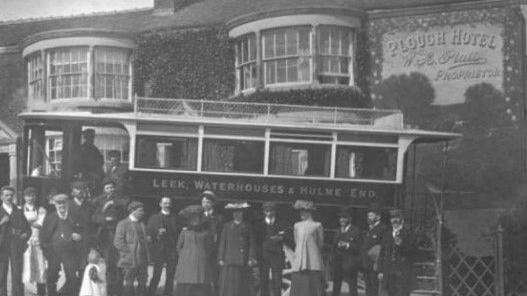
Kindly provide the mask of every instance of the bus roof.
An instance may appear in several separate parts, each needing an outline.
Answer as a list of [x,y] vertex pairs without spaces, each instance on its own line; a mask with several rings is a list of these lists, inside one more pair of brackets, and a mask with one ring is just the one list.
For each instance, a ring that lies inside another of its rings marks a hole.
[[99,113],[87,111],[73,111],[63,110],[40,112],[33,111],[20,114],[21,118],[25,120],[68,121],[80,121],[94,123],[106,122],[121,123],[146,122],[164,124],[173,124],[182,123],[186,124],[225,125],[235,126],[290,129],[362,133],[385,135],[405,135],[417,137],[416,142],[430,142],[447,141],[460,137],[460,134],[445,132],[429,131],[405,127],[402,112],[397,110],[360,109],[295,105],[269,104],[238,102],[187,100],[182,99],[136,98],[133,112],[127,112]]

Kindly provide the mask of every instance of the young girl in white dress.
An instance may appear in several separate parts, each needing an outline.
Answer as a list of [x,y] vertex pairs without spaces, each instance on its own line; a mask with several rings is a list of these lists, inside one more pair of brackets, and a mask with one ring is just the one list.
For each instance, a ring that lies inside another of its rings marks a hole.
[[85,268],[84,274],[82,280],[79,296],[107,296],[106,284],[106,265],[103,258],[101,257],[100,253],[93,249],[91,249],[88,255],[88,264]]

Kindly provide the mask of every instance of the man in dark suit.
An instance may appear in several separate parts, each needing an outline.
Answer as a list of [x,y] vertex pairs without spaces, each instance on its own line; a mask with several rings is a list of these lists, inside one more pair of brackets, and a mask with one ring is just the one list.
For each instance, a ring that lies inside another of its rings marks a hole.
[[[275,204],[271,202],[265,202],[262,206],[265,218],[256,225],[256,243],[258,251],[257,260],[259,264],[259,268],[261,291],[261,296],[269,296],[270,289],[274,296],[281,296],[282,275],[282,271],[284,267],[285,259],[285,255],[283,249],[283,243],[287,229],[283,223],[277,219],[276,215]],[[269,278],[270,271],[272,276],[271,281]]]
[[9,264],[11,269],[11,281],[12,291],[11,295],[16,296],[24,296],[24,290],[22,282],[23,260],[23,255],[27,241],[31,235],[31,229],[29,224],[25,218],[23,212],[14,204],[15,192],[15,188],[8,186],[3,186],[0,190],[0,194],[2,205],[0,208],[0,296],[7,296],[7,279]]
[[46,216],[40,234],[40,241],[43,252],[48,262],[47,277],[47,290],[49,296],[57,296],[57,284],[59,277],[59,273],[62,264],[64,271],[66,281],[62,290],[62,295],[77,295],[79,284],[79,273],[81,262],[79,255],[81,251],[82,230],[81,221],[69,211],[68,200],[68,196],[63,193],[53,196],[52,200],[56,208],[55,212]]
[[106,169],[106,173],[105,177],[110,179],[114,182],[115,186],[115,190],[118,195],[122,195],[125,194],[128,186],[128,169],[126,165],[121,163],[121,155],[120,151],[114,150],[110,150],[108,154],[110,162],[109,166]]
[[[144,207],[141,202],[133,201],[128,205],[128,217],[120,221],[117,226],[113,243],[119,254],[118,267],[123,270],[124,287],[124,291],[123,295],[128,296],[146,296],[146,287],[148,274],[147,270],[149,259],[149,254],[147,240],[146,228],[143,222],[144,212]],[[136,279],[138,284],[138,289],[134,293],[134,286]]]
[[349,296],[357,296],[357,277],[360,265],[360,252],[362,236],[359,228],[352,224],[351,214],[349,208],[341,208],[339,212],[339,223],[340,227],[335,235],[332,246],[331,264],[332,268],[333,288],[332,296],[339,296],[341,292],[341,286],[343,280],[347,282],[349,287]]
[[363,242],[361,248],[361,259],[366,288],[366,296],[377,296],[379,284],[378,279],[378,259],[380,255],[381,245],[382,240],[387,230],[387,226],[381,222],[381,207],[377,204],[373,204],[368,210],[368,228],[363,238]]
[[100,184],[99,184],[104,177],[104,173],[103,169],[104,159],[99,149],[94,145],[95,139],[95,129],[87,129],[82,132],[82,135],[84,140],[80,147],[80,151],[78,157],[78,169],[81,174],[81,177],[86,180],[90,189],[90,192],[95,193],[100,193]]
[[95,211],[92,217],[93,222],[97,228],[96,232],[97,242],[107,266],[106,270],[108,287],[108,296],[120,295],[122,289],[122,277],[117,265],[118,254],[113,244],[116,226],[118,222],[126,217],[127,213],[126,209],[128,204],[128,200],[117,196],[115,193],[115,185],[113,181],[109,179],[105,179],[103,183],[103,194],[95,199]]
[[182,228],[177,215],[172,212],[172,201],[170,197],[162,197],[159,204],[162,211],[151,216],[147,225],[147,234],[151,243],[151,255],[154,265],[153,274],[149,286],[149,295],[155,295],[159,282],[164,265],[166,267],[166,276],[164,294],[166,296],[172,295],[173,285],[178,256],[177,251],[177,243],[179,234]]
[[[209,190],[204,190],[201,195],[201,201],[203,209],[203,213],[202,220],[209,230],[213,237],[214,246],[213,251],[210,258],[216,258],[218,249],[218,245],[220,236],[222,230],[223,224],[225,220],[222,214],[218,213],[215,208],[216,203],[217,199],[216,195],[213,191]],[[215,263],[212,268],[214,269],[212,273],[213,277],[214,292],[218,289],[218,284],[219,268]]]
[[81,271],[86,263],[88,254],[91,248],[96,248],[96,243],[95,230],[96,226],[92,221],[92,217],[95,210],[95,206],[92,201],[87,200],[87,187],[85,183],[80,181],[76,181],[71,184],[71,198],[68,202],[69,211],[81,224],[83,232],[81,234],[83,238],[81,248]]
[[390,212],[390,220],[392,227],[392,231],[387,233],[383,238],[379,263],[380,272],[378,276],[386,288],[389,296],[409,296],[415,282],[415,276],[413,266],[414,258],[416,251],[415,237],[411,230],[404,224],[403,216],[401,211],[396,209]]

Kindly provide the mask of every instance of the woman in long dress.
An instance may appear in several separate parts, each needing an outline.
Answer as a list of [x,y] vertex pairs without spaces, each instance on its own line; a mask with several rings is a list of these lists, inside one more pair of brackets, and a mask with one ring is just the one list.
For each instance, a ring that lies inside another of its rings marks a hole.
[[244,212],[250,206],[246,203],[231,203],[226,206],[226,210],[232,210],[233,216],[233,220],[224,224],[219,242],[218,257],[218,261],[221,269],[219,280],[219,296],[249,296],[253,295],[252,287],[251,283],[252,279],[251,267],[256,264],[254,235],[249,224],[243,220]]
[[313,220],[312,212],[316,210],[314,204],[309,201],[297,200],[293,207],[300,212],[301,221],[294,224],[295,255],[292,264],[291,289],[290,296],[324,296],[323,262],[322,259],[322,251],[324,239],[323,236],[323,228],[321,223]]
[[23,211],[26,219],[31,226],[32,231],[31,236],[28,241],[28,246],[24,254],[23,278],[23,282],[30,285],[36,285],[37,293],[38,296],[44,296],[46,293],[45,283],[46,283],[45,269],[46,271],[45,259],[40,245],[39,236],[39,232],[47,212],[44,207],[39,207],[37,203],[37,194],[36,189],[32,187],[28,187],[23,191],[24,198]]
[[213,277],[212,260],[211,256],[214,248],[213,235],[209,230],[207,225],[203,224],[201,216],[203,211],[201,206],[194,205],[187,207],[180,212],[180,215],[186,218],[188,226],[183,229],[179,236],[177,246],[179,258],[175,276],[176,286],[175,295],[182,296],[207,296],[212,295],[212,285]]

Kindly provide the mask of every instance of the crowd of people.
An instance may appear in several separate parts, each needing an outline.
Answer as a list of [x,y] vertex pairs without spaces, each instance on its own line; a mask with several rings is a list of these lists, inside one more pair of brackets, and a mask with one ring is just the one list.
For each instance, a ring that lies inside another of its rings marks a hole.
[[[227,203],[221,215],[215,207],[216,195],[211,191],[205,191],[200,195],[201,205],[189,205],[176,214],[170,197],[162,197],[159,201],[159,211],[146,219],[143,203],[116,194],[114,180],[106,179],[103,183],[103,193],[95,198],[87,198],[87,185],[82,182],[72,182],[70,194],[56,194],[51,198],[52,208],[46,209],[33,186],[23,190],[23,204],[15,204],[16,189],[6,186],[0,188],[0,296],[7,295],[7,270],[10,263],[12,296],[24,296],[24,287],[34,289],[37,295],[121,296],[142,295],[156,295],[163,268],[166,274],[163,295],[244,296],[256,295],[258,289],[261,296],[281,295],[283,271],[286,267],[284,247],[290,239],[294,254],[291,264],[291,279],[290,296],[323,296],[327,287],[325,272],[329,268],[331,276],[333,296],[339,296],[343,280],[348,284],[350,295],[357,295],[357,276],[362,272],[366,287],[366,295],[409,295],[413,282],[412,268],[415,251],[414,237],[404,223],[402,212],[395,210],[390,212],[391,228],[381,222],[381,208],[373,205],[368,211],[368,229],[363,231],[353,224],[350,209],[342,208],[338,214],[339,226],[331,243],[331,259],[327,265],[323,260],[324,232],[323,225],[312,218],[316,208],[312,201],[298,200],[293,205],[301,220],[293,225],[287,225],[276,213],[276,205],[271,202],[262,203],[263,220],[257,222],[249,221],[246,214],[251,205],[245,202]],[[65,277],[65,284],[57,292],[57,284],[61,268]],[[153,273],[148,283],[148,265],[153,265]]]

